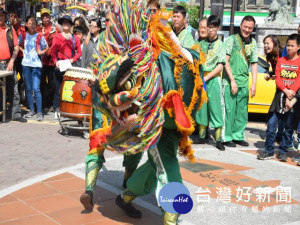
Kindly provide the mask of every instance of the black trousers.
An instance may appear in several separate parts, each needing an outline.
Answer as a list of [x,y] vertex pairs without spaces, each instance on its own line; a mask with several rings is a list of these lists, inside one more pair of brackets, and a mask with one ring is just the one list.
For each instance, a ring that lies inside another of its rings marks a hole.
[[[18,90],[18,83],[16,71],[14,69],[14,74],[6,77],[6,91],[8,98],[9,103],[10,101],[10,105],[8,109],[7,115],[9,119],[15,119],[21,117],[21,109],[19,104],[20,102],[20,98]],[[6,70],[7,67],[7,63],[5,64],[0,63],[0,70]],[[2,109],[2,91],[0,91],[0,106]]]
[[43,65],[42,72],[42,74],[40,88],[42,96],[42,108],[49,108],[54,105],[53,104],[55,92],[55,83],[54,79],[55,73],[55,66],[51,66]]

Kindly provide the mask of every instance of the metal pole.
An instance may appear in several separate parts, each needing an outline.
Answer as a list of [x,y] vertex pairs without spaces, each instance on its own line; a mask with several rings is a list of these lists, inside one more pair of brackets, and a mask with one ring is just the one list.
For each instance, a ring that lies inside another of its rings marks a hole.
[[235,34],[234,33],[234,15],[237,3],[237,0],[232,0],[231,14],[230,23],[230,31],[229,35]]
[[204,4],[205,0],[200,0],[200,7],[199,20],[200,22],[203,18],[204,14]]

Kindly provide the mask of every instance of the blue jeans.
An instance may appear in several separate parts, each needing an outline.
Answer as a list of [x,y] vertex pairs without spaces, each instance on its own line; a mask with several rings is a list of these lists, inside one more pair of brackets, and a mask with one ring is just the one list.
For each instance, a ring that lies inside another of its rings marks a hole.
[[278,128],[276,138],[278,138],[281,142],[283,134],[284,130],[284,122],[282,121],[278,121]]
[[59,108],[60,104],[60,90],[63,79],[63,76],[65,72],[60,72],[60,70],[56,68],[55,69],[55,93],[53,107],[55,110]]
[[35,97],[35,100],[37,108],[37,113],[42,113],[42,99],[40,90],[41,74],[41,68],[37,67],[31,67],[23,66],[23,74],[25,78],[26,90],[26,94],[28,103],[30,110],[30,111],[34,111],[34,99]]
[[282,153],[286,154],[288,150],[287,150],[292,140],[293,126],[293,122],[294,112],[288,111],[288,112],[284,114],[277,113],[277,112],[273,113],[268,122],[266,133],[266,136],[265,149],[267,153],[274,153],[274,145],[276,136],[276,132],[278,125],[279,121],[284,123],[284,129],[283,133],[282,140],[280,143],[279,150],[280,148],[279,152]]

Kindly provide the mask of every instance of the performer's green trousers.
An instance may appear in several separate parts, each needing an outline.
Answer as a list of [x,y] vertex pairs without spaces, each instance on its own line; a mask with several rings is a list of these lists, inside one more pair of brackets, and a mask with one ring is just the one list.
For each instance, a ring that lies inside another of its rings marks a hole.
[[140,196],[149,194],[154,187],[155,189],[157,200],[160,191],[163,186],[168,183],[173,182],[177,182],[182,183],[182,178],[180,172],[180,168],[177,157],[178,145],[180,134],[176,130],[164,128],[162,135],[157,145],[154,149],[148,150],[148,160],[134,172],[127,182],[127,188],[124,192],[124,195],[136,196]]
[[225,118],[224,125],[222,132],[222,139],[226,142],[234,140],[244,140],[244,131],[247,125],[248,119],[248,106],[249,90],[248,86],[246,87],[238,87],[238,92],[234,95],[232,95],[230,85],[223,86],[224,90],[225,112]]
[[[196,123],[205,127],[207,127],[209,123],[211,128],[222,128],[225,114],[225,110],[223,94],[222,91],[221,79],[219,76],[211,79],[206,82],[207,94],[208,98],[208,102],[203,104],[200,110],[196,112]],[[203,134],[205,135],[205,131]]]
[[[133,200],[136,196],[140,196],[149,194],[154,187],[155,189],[155,194],[158,202],[159,193],[163,186],[171,182],[177,182],[182,183],[182,178],[180,172],[180,168],[177,157],[178,145],[180,134],[176,130],[172,129],[166,129],[164,128],[160,139],[156,147],[152,149],[148,150],[148,160],[134,172],[127,182],[127,188],[123,194],[124,201],[128,203]],[[174,214],[166,212],[162,209],[163,221],[164,225],[177,225],[178,219],[179,214]]]
[[[90,155],[89,153],[86,157],[85,165],[86,163],[86,178],[85,182],[86,186],[86,191],[91,191],[93,192],[95,187],[98,175],[99,172],[105,162],[105,159],[103,154],[105,150],[101,150],[94,154]],[[140,161],[142,156],[142,151],[141,153],[128,155],[124,155],[123,166],[128,173],[133,172],[137,167]]]

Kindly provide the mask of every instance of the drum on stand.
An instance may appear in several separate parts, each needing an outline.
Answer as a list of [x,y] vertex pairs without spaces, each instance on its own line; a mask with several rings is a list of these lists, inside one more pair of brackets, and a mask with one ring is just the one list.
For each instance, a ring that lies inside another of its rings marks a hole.
[[65,72],[63,79],[60,92],[60,112],[61,116],[66,117],[73,118],[79,120],[84,120],[91,115],[92,99],[92,92],[91,88],[93,83],[95,80],[92,70],[76,67],[71,67]]

